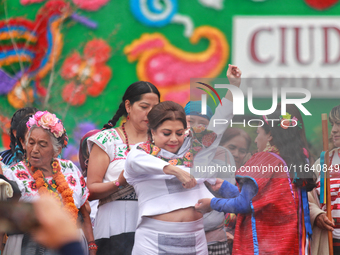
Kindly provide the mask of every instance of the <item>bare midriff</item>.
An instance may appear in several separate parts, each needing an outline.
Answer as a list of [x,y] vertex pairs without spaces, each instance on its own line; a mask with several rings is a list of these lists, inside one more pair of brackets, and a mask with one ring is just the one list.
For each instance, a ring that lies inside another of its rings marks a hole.
[[204,216],[200,213],[196,211],[194,207],[188,207],[190,208],[179,209],[171,212],[158,215],[151,216],[147,216],[150,218],[162,221],[173,222],[188,222],[195,221],[203,217]]

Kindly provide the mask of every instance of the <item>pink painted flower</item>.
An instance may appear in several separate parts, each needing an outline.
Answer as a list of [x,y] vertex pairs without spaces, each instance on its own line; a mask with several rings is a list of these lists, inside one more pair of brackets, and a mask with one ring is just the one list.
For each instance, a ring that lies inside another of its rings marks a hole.
[[17,177],[18,178],[21,180],[24,180],[29,178],[29,177],[26,171],[17,171],[15,174]]
[[[73,2],[78,8],[89,11],[96,11],[98,10],[105,5],[106,5],[109,0],[73,0]],[[46,0],[20,0],[20,3],[23,5],[27,5],[31,4],[38,3],[45,1]]]
[[73,3],[79,7],[81,9],[89,11],[96,11],[106,4],[109,0],[73,0]]

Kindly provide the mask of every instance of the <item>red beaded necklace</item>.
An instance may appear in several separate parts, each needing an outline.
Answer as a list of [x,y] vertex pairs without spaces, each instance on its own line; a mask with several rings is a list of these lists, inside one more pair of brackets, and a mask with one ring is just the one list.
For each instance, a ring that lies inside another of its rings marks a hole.
[[126,140],[127,148],[128,153],[130,150],[129,142],[128,141],[128,137],[125,130],[125,126],[124,128],[126,122],[125,121],[122,125],[122,130]]

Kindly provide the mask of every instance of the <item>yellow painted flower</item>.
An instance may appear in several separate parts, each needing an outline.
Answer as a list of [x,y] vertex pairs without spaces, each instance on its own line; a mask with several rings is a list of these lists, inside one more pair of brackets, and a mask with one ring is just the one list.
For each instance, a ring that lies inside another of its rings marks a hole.
[[56,189],[58,187],[54,184],[52,184],[52,188]]

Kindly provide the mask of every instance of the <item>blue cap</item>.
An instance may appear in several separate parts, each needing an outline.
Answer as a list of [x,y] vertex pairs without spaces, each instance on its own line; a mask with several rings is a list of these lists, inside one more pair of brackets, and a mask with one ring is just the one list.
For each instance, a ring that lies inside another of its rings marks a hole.
[[205,115],[201,114],[201,101],[189,101],[186,105],[184,109],[186,114],[187,115],[191,115],[203,117],[209,120],[210,120],[213,115],[213,113],[210,107],[207,104],[207,114]]

